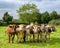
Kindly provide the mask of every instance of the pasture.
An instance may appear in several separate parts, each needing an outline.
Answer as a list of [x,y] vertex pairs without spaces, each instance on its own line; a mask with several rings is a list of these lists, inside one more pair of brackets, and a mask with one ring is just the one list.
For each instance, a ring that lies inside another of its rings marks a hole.
[[15,39],[14,43],[8,43],[8,38],[6,34],[5,33],[5,28],[7,27],[3,26],[0,26],[0,48],[60,48],[60,26],[56,26],[56,30],[58,30],[56,32],[52,32],[50,38],[52,39],[48,40],[46,41],[48,42],[33,42],[31,43],[32,42],[21,43],[17,43],[16,41],[17,39],[15,35]]

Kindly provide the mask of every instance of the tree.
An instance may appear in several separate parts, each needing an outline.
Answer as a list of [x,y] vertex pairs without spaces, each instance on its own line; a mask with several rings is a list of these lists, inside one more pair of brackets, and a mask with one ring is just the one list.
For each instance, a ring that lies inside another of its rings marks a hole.
[[57,19],[60,19],[60,14],[57,14]]
[[46,10],[46,12],[42,13],[41,19],[42,23],[48,23],[50,20],[49,14]]
[[7,22],[7,25],[11,20],[12,22],[13,17],[8,14],[8,12],[5,12],[3,17],[3,21]]
[[39,25],[42,21],[41,20],[41,15],[42,17],[41,13],[36,13],[37,17],[37,23],[39,23]]
[[58,17],[57,12],[56,11],[52,11],[50,14],[50,19],[52,20],[53,19],[57,19]]
[[37,20],[37,16],[38,18],[37,14],[39,13],[39,10],[38,10],[36,5],[34,4],[26,4],[24,5],[17,10],[17,11],[19,15],[20,22],[25,23],[36,22]]

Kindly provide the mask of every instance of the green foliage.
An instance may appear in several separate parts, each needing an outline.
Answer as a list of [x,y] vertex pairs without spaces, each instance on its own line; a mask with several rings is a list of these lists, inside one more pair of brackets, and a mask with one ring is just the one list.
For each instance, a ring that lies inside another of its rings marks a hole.
[[0,21],[0,26],[4,26],[8,24],[7,23],[1,20]]
[[41,13],[36,13],[35,15],[34,13],[34,17],[36,14],[36,21],[33,22],[41,23],[42,22],[41,19]]
[[39,10],[38,10],[36,5],[34,4],[24,4],[24,5],[20,7],[17,11],[19,15],[19,19],[21,23],[28,23],[28,24],[32,22],[35,23],[35,22],[40,23],[48,23],[50,21],[54,19],[56,19],[60,18],[60,15],[56,13],[58,12],[54,11],[53,11],[49,14],[47,11],[43,13],[40,13]]
[[17,10],[18,13],[20,18],[20,22],[23,23],[27,23],[30,24],[28,23],[33,22],[36,23],[34,22],[41,23],[47,23],[51,20],[60,18],[60,14],[59,16],[56,11],[53,11],[49,14],[47,11],[43,13],[39,13],[39,11],[36,6],[35,4],[26,4],[22,6],[18,9],[20,10]]
[[21,22],[17,19],[12,20],[13,23],[19,23]]
[[59,18],[58,17],[58,15],[56,11],[52,11],[50,14],[50,18],[51,20]]
[[48,23],[50,21],[50,17],[48,12],[47,11],[43,13],[41,17],[42,24],[43,23]]
[[38,23],[36,21],[34,24],[38,25]]
[[[36,24],[41,24],[41,23],[50,23],[51,24],[59,25],[60,24],[60,21],[58,19],[60,19],[60,14],[57,14],[57,12],[56,11],[52,11],[51,13],[49,13],[47,11],[43,13],[40,13],[39,10],[35,4],[30,4],[28,3],[28,4],[25,4],[21,6],[21,7],[17,10],[17,12],[19,16],[19,19],[18,20],[14,20],[13,17],[8,14],[8,12],[5,12],[3,17],[3,21],[0,22],[0,24],[6,24],[6,23],[9,24],[9,23],[16,23],[17,25],[18,23],[26,23],[27,24],[31,23],[32,22]],[[3,22],[4,21],[4,22]]]
[[8,21],[12,21],[13,17],[8,14],[8,12],[5,12],[3,17],[3,21],[4,21],[8,23],[10,22]]
[[50,24],[55,25],[60,25],[60,19],[55,19],[57,20],[52,20],[48,23]]
[[36,6],[35,4],[26,4],[24,5],[17,10],[17,11],[19,15],[20,22],[24,23],[28,23],[29,25],[30,22],[34,22],[37,21],[37,17],[39,16],[36,16],[40,14],[38,14],[39,12],[39,11]]

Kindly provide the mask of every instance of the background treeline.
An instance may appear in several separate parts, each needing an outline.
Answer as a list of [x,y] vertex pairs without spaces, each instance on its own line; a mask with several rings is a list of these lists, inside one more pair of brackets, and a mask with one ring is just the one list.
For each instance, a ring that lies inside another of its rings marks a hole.
[[44,24],[42,23],[46,24],[47,23],[56,25],[60,25],[60,14],[59,14],[55,11],[53,11],[50,13],[46,11],[47,12],[41,13],[40,12],[36,5],[34,4],[25,4],[21,6],[17,11],[18,15],[19,15],[19,19],[13,19],[13,16],[11,16],[7,13],[9,12],[5,12],[3,18],[2,16],[2,20],[0,20],[0,25],[4,25],[13,24],[13,23],[16,24],[25,23],[23,24],[28,24],[32,22],[36,24]]

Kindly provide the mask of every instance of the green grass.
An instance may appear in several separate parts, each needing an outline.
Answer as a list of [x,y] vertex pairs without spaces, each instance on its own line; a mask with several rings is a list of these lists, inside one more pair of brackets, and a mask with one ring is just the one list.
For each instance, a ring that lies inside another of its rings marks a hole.
[[56,32],[52,32],[51,35],[51,39],[46,42],[46,43],[44,42],[40,43],[41,42],[37,43],[39,42],[33,43],[28,43],[30,42],[24,43],[17,43],[16,41],[16,37],[14,43],[8,43],[8,38],[6,34],[5,36],[5,31],[6,27],[2,26],[0,26],[0,48],[60,48],[60,26],[56,26],[57,31]]

